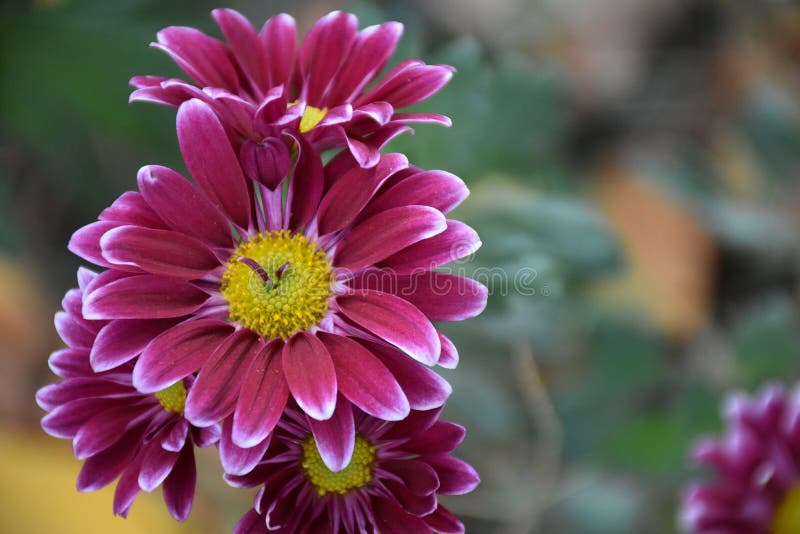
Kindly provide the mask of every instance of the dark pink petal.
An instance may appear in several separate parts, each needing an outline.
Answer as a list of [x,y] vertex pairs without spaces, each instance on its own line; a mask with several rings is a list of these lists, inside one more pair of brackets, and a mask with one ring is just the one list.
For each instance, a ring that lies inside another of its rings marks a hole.
[[459,360],[459,356],[456,348],[450,339],[439,332],[440,343],[441,342],[442,349],[438,365],[447,369],[455,369]]
[[215,444],[219,441],[221,434],[220,424],[203,428],[192,428],[192,439],[197,447],[204,448]]
[[248,139],[243,142],[240,151],[240,157],[245,174],[250,178],[259,182],[269,189],[274,190],[282,183],[287,176],[292,162],[291,154],[283,141],[275,137],[269,137],[258,143]]
[[118,477],[134,458],[139,449],[144,432],[144,425],[140,425],[120,435],[119,439],[110,447],[86,460],[78,476],[76,484],[78,491],[85,492],[95,491],[111,483]]
[[102,328],[95,339],[91,349],[90,360],[92,369],[96,372],[103,372],[114,368],[130,360],[142,352],[148,343],[167,329],[175,325],[175,320],[157,320],[139,319],[129,320],[122,319],[112,321]]
[[373,122],[378,125],[382,126],[389,122],[393,116],[393,109],[391,105],[385,102],[374,102],[361,107],[354,111],[353,116],[353,121],[368,120]]
[[161,447],[165,450],[173,452],[179,452],[185,445],[189,430],[189,423],[181,417],[173,426],[167,435],[162,438]]
[[398,171],[408,167],[408,160],[403,154],[388,154],[383,156],[377,166],[367,169],[355,166],[336,181],[325,195],[319,207],[319,233],[323,235],[339,230],[351,223],[386,179]]
[[382,468],[400,478],[409,490],[415,494],[420,495],[424,495],[435,493],[438,489],[440,485],[438,477],[434,469],[429,465],[423,461],[410,459],[390,459],[381,462]]
[[68,245],[68,249],[78,256],[97,265],[105,267],[113,267],[113,265],[103,258],[100,246],[100,240],[103,234],[119,225],[118,223],[105,221],[99,221],[85,226],[77,230],[71,237]]
[[178,460],[179,452],[168,451],[164,449],[156,443],[151,442],[150,446],[145,449],[140,472],[138,478],[138,484],[145,492],[151,492],[157,488],[166,478],[170,473]]
[[291,138],[297,143],[298,149],[297,161],[291,179],[287,201],[287,207],[289,211],[289,223],[290,229],[297,229],[309,222],[316,212],[322,195],[324,183],[323,165],[319,154],[306,139],[305,136],[292,134]]
[[416,308],[401,298],[389,294],[366,290],[356,290],[350,293],[337,297],[337,304],[341,309],[343,314],[360,326],[400,349],[413,358],[428,365],[433,365],[438,361],[441,348],[436,330],[428,319]]
[[316,443],[317,448],[324,463],[331,471],[336,472],[340,471],[349,465],[355,445],[355,428],[352,409],[352,405],[340,396],[337,402],[332,417],[324,421],[318,421],[309,417],[307,419]]
[[105,410],[96,414],[81,426],[73,441],[73,450],[77,459],[84,459],[96,454],[112,445],[126,429],[133,419],[142,412],[142,408],[138,406],[123,405]]
[[433,426],[423,433],[415,436],[402,445],[402,450],[423,455],[444,455],[449,454],[454,451],[463,440],[466,433],[464,427],[448,421],[437,421]]
[[84,316],[88,319],[157,319],[177,317],[191,313],[199,309],[208,298],[207,294],[193,285],[167,278],[148,274],[128,277],[120,279],[98,288],[85,297],[83,311]]
[[463,181],[454,175],[443,171],[424,171],[415,174],[401,181],[382,193],[364,210],[363,218],[396,207],[407,205],[428,205],[444,213],[450,211],[463,201],[468,196],[469,191]]
[[110,380],[100,380],[96,377],[77,377],[46,386],[38,390],[36,394],[36,401],[41,408],[47,411],[52,410],[58,406],[76,399],[92,397],[125,397],[138,394],[128,385],[120,384]]
[[411,359],[404,354],[391,347],[374,343],[364,342],[370,351],[378,356],[391,372],[407,396],[410,406],[414,410],[430,410],[442,406],[452,391],[450,384],[434,372]]
[[177,119],[178,138],[182,155],[191,175],[213,203],[237,225],[241,228],[247,228],[250,220],[250,204],[245,179],[237,158],[223,127],[213,110],[200,100],[192,99],[182,104],[178,110]]
[[240,447],[251,447],[262,441],[271,433],[281,416],[288,400],[289,390],[281,365],[281,355],[282,343],[272,342],[262,349],[249,370],[242,386],[234,413],[232,435],[233,442]]
[[432,113],[397,113],[392,116],[392,122],[409,123],[430,123],[439,124],[448,127],[452,127],[452,120],[448,117],[444,115]]
[[437,509],[431,514],[423,518],[427,525],[436,532],[440,534],[463,534],[465,530],[463,523],[444,506],[439,505]]
[[475,252],[481,247],[481,242],[476,232],[465,224],[458,221],[448,220],[446,230],[433,237],[414,244],[386,259],[381,263],[384,267],[392,269],[398,274],[408,274],[422,270],[430,270],[455,260],[463,258]]
[[86,287],[98,276],[95,272],[85,267],[79,267],[77,272],[77,276],[79,287],[82,292],[86,292]]
[[225,90],[219,88],[207,87],[202,92],[207,96],[199,99],[209,104],[220,117],[223,124],[228,128],[232,128],[242,135],[248,138],[256,137],[254,119],[257,108],[255,104],[238,95],[232,94]]
[[328,91],[327,101],[333,103],[352,101],[378,73],[386,64],[390,58],[403,31],[403,25],[397,22],[388,22],[383,24],[364,29],[359,34],[343,65],[336,75],[333,86]]
[[284,346],[282,352],[282,365],[289,389],[302,410],[316,420],[326,420],[332,416],[335,408],[338,385],[334,366],[330,356],[325,346],[315,335],[305,332],[297,332]]
[[174,91],[157,86],[153,86],[135,90],[129,96],[129,103],[138,102],[144,102],[177,107],[185,100],[182,96]]
[[449,495],[459,495],[468,493],[474,489],[479,483],[480,479],[476,471],[470,465],[463,461],[450,456],[430,457],[426,456],[425,460],[436,472],[440,482],[438,493]]
[[105,233],[100,241],[101,249],[104,257],[116,265],[126,265],[136,267],[152,274],[189,280],[201,278],[220,265],[219,260],[203,242],[197,239],[176,231],[150,229],[134,226],[120,226]]
[[180,174],[166,167],[150,165],[140,168],[137,179],[139,187],[144,197],[153,209],[171,228],[220,247],[230,246],[232,242],[230,224],[222,215],[205,197],[202,193]]
[[236,526],[233,534],[267,534],[268,532],[266,527],[265,518],[258,514],[255,510],[251,509],[245,514]]
[[407,440],[411,437],[423,433],[438,421],[442,410],[442,405],[434,409],[421,411],[416,410],[412,410],[407,418],[401,421],[392,423],[386,426],[380,434],[381,440]]
[[389,103],[396,109],[404,108],[426,99],[440,90],[452,78],[453,72],[452,67],[440,65],[426,65],[417,60],[408,60],[398,65],[384,77],[382,81],[356,101],[356,107],[375,101],[384,101]]
[[179,521],[184,521],[188,516],[192,506],[196,482],[196,469],[193,447],[184,447],[172,471],[163,484],[163,496],[168,509],[173,517]]
[[54,319],[55,327],[60,337],[69,347],[76,348],[87,348],[91,347],[94,340],[94,335],[66,312],[56,312]]
[[400,386],[391,373],[381,361],[361,345],[343,336],[319,332],[318,336],[326,346],[336,369],[337,382],[341,393],[354,404],[370,415],[388,421],[404,419],[409,413],[408,401]]
[[242,448],[235,444],[232,439],[232,423],[230,419],[226,419],[222,426],[222,432],[219,444],[219,453],[222,466],[226,474],[240,476],[249,473],[261,460],[270,443],[269,437],[262,440],[247,448]]
[[77,349],[67,348],[52,353],[48,361],[49,366],[53,373],[62,378],[68,378],[78,376],[86,376],[91,375],[93,371],[89,363],[89,351],[86,349]]
[[123,473],[117,483],[114,496],[113,507],[113,514],[126,518],[136,496],[141,492],[138,482],[138,476],[141,460],[138,456],[136,461],[128,466]]
[[194,425],[200,427],[210,426],[220,421],[229,415],[235,407],[239,391],[246,374],[253,360],[262,348],[259,338],[248,329],[241,329],[228,336],[216,349],[212,355],[203,363],[199,374],[187,396],[184,416]]
[[433,321],[460,321],[476,316],[482,312],[486,306],[488,290],[484,285],[476,281],[465,277],[433,271],[429,271],[419,275],[404,276],[398,277],[398,294],[414,305]]
[[351,121],[353,118],[353,110],[351,104],[344,104],[332,108],[328,110],[323,119],[319,122],[318,126],[328,126],[345,123]]
[[321,19],[314,25],[307,35],[300,51],[300,63],[304,77],[304,88],[307,92],[304,96],[309,103],[317,107],[326,107],[323,97],[325,91],[356,38],[358,27],[357,18],[352,14],[338,11],[334,11]]
[[447,226],[443,215],[433,208],[422,206],[406,206],[384,211],[362,222],[347,233],[340,243],[335,254],[335,265],[341,268],[355,270],[371,265],[392,255],[411,245],[443,232]]
[[371,500],[375,523],[378,530],[381,534],[431,534],[430,528],[426,525],[422,519],[411,515],[405,511],[395,502],[379,496],[373,496]]
[[204,364],[214,351],[233,331],[233,327],[222,321],[211,319],[198,319],[181,324],[166,331],[151,342],[143,352],[137,361],[133,371],[133,383],[138,390],[144,393],[154,393],[166,388],[196,371]]
[[437,506],[437,497],[435,493],[431,493],[419,495],[412,492],[403,484],[392,479],[388,479],[382,482],[391,493],[393,497],[402,508],[407,512],[415,516],[424,516],[433,512]]
[[288,82],[295,59],[295,50],[297,38],[295,20],[287,14],[279,14],[270,18],[259,33],[259,37],[266,52],[267,64],[269,76],[269,86],[274,87]]
[[112,205],[101,212],[99,219],[103,221],[114,222],[120,225],[129,225],[140,226],[148,228],[161,229],[165,228],[164,223],[152,208],[148,204],[141,193],[137,192],[126,192],[116,199]]
[[153,43],[153,46],[167,52],[178,65],[201,86],[213,86],[225,88],[235,93],[239,86],[237,73],[231,61],[229,52],[223,43],[204,34],[196,29],[187,27],[169,27],[157,33],[158,43]]
[[86,422],[101,411],[123,404],[129,404],[129,399],[117,399],[100,397],[94,398],[78,398],[55,406],[41,421],[42,428],[50,435],[59,438],[73,438]]
[[264,91],[269,87],[268,72],[268,64],[264,49],[259,41],[258,35],[249,22],[243,15],[231,9],[216,9],[212,11],[212,15],[222,31],[236,59],[254,86]]

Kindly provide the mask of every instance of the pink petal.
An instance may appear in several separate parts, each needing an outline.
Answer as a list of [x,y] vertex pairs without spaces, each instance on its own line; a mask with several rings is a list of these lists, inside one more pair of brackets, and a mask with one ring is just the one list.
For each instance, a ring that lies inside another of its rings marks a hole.
[[66,312],[56,312],[54,319],[55,327],[62,340],[71,348],[90,348],[94,340],[94,334],[82,326]]
[[[401,421],[388,424],[380,431],[380,436],[381,440],[407,440],[412,437],[421,434],[434,425],[439,419],[442,410],[442,406],[433,409],[424,411],[412,410],[407,418]],[[434,478],[436,478],[432,468],[426,469],[434,474]],[[435,487],[438,487],[438,478],[435,482]],[[408,485],[410,485],[409,481],[403,480]]]
[[333,86],[329,89],[327,98],[328,102],[350,102],[369,84],[386,64],[390,58],[403,31],[403,25],[398,22],[387,22],[380,25],[367,28],[360,32],[344,63],[336,75]]
[[151,442],[151,444],[145,451],[140,472],[138,478],[138,483],[142,490],[147,492],[151,492],[161,485],[172,470],[179,457],[179,452],[174,452],[163,449],[159,444]]
[[363,342],[372,353],[379,357],[393,375],[400,385],[408,399],[410,407],[414,410],[430,410],[442,406],[453,390],[448,382],[432,371],[392,347],[370,342]]
[[462,442],[466,434],[464,427],[448,421],[437,421],[434,425],[423,433],[416,435],[402,445],[402,450],[421,455],[447,455],[453,452]]
[[388,479],[383,482],[396,502],[407,512],[415,516],[425,516],[433,512],[437,506],[437,497],[435,493],[430,493],[422,495],[415,494],[411,491],[403,484],[392,479]]
[[103,257],[100,245],[100,239],[106,232],[118,226],[118,223],[105,221],[99,221],[85,226],[74,232],[69,241],[68,248],[71,252],[84,259],[97,265],[110,268],[114,266]]
[[138,457],[135,462],[129,465],[122,474],[116,486],[113,504],[113,514],[126,518],[136,496],[141,492],[138,482],[138,475],[141,461]]
[[381,361],[361,345],[343,336],[319,332],[318,336],[326,346],[336,369],[337,381],[341,393],[354,404],[370,415],[385,420],[400,420],[406,417],[410,411],[408,401],[400,386],[391,373]]
[[269,76],[269,86],[274,87],[288,82],[295,59],[295,49],[297,40],[295,20],[287,14],[279,14],[270,18],[259,33],[259,37],[266,52],[267,64]]
[[423,270],[431,270],[442,265],[465,257],[477,251],[482,244],[476,232],[465,224],[458,221],[448,220],[446,230],[433,237],[414,244],[386,259],[382,262],[382,266],[393,270],[398,274],[409,274]]
[[458,351],[452,341],[442,334],[440,332],[439,335],[442,349],[438,365],[447,369],[456,369],[459,359]]
[[42,419],[41,424],[45,432],[54,437],[72,439],[86,422],[99,412],[123,404],[129,404],[129,399],[113,399],[101,397],[91,397],[89,398],[79,398],[57,405]]
[[404,123],[430,123],[439,124],[448,127],[452,127],[452,120],[448,117],[444,115],[432,113],[397,113],[392,116],[393,121]]
[[256,358],[243,383],[233,418],[232,438],[234,443],[241,447],[251,447],[262,441],[271,433],[281,416],[288,400],[289,390],[281,365],[281,355],[282,343],[272,342],[265,347]]
[[486,306],[488,290],[485,286],[474,280],[465,277],[433,271],[429,271],[419,275],[403,276],[398,277],[398,283],[397,294],[403,297],[425,314],[431,321],[461,321],[479,315]]
[[144,432],[144,425],[140,425],[120,435],[119,439],[112,446],[93,456],[85,461],[78,476],[76,484],[78,491],[85,492],[95,491],[111,483],[118,477],[134,458],[139,449]]
[[403,458],[399,459],[393,459],[382,461],[382,467],[393,475],[397,476],[410,491],[418,495],[424,495],[436,492],[439,487],[439,480],[434,469],[423,461]]
[[219,444],[219,453],[222,466],[226,474],[240,476],[249,473],[262,459],[270,443],[270,439],[266,438],[258,442],[247,448],[240,447],[233,442],[231,434],[232,422],[227,418],[223,424],[222,433]]
[[183,323],[166,331],[151,342],[143,352],[137,361],[133,371],[133,385],[143,393],[154,393],[168,387],[199,369],[211,355],[217,347],[221,343],[232,333],[234,327],[222,321],[211,319],[199,319]]
[[453,72],[452,67],[440,65],[426,65],[418,60],[408,60],[398,65],[384,77],[382,81],[365,94],[356,100],[355,104],[356,108],[371,102],[382,101],[388,102],[396,109],[404,108],[426,99],[440,90],[452,78]]
[[339,397],[332,417],[324,421],[318,421],[309,417],[308,423],[312,431],[317,448],[324,463],[331,471],[336,472],[340,471],[349,465],[355,445],[355,428],[351,403]]
[[439,457],[426,457],[425,460],[436,472],[440,482],[438,493],[448,495],[459,495],[471,492],[479,484],[480,479],[476,471],[468,464],[459,459],[447,456],[441,456]]
[[363,121],[369,121],[381,126],[392,120],[393,114],[393,109],[391,105],[385,102],[374,102],[361,107],[360,107],[353,112],[353,122],[359,121],[359,125]]
[[292,163],[290,151],[282,140],[274,137],[269,137],[258,143],[248,139],[243,142],[240,151],[240,157],[243,169],[248,177],[259,182],[270,190],[274,190],[281,185],[287,176]]
[[268,71],[268,64],[264,49],[259,41],[258,35],[249,22],[244,16],[232,9],[213,9],[212,15],[222,31],[236,59],[245,73],[257,89],[265,91],[269,88]]
[[167,435],[162,438],[161,443],[161,447],[167,451],[178,452],[185,446],[189,430],[189,423],[181,417],[173,426]]
[[101,212],[99,219],[103,221],[114,222],[118,225],[129,225],[140,226],[148,228],[161,229],[165,228],[164,222],[160,218],[148,204],[141,193],[135,192],[126,192],[116,199],[112,205]]
[[388,154],[383,156],[377,166],[367,169],[355,165],[346,173],[334,183],[324,197],[319,208],[318,222],[320,235],[324,235],[341,229],[351,223],[381,185],[389,177],[400,170],[408,167],[408,160],[403,154]]
[[416,308],[401,298],[388,294],[366,290],[357,290],[337,298],[337,303],[344,315],[362,327],[400,349],[413,358],[428,365],[434,365],[438,360],[441,348],[437,332],[429,320]]
[[255,510],[251,509],[245,514],[236,526],[233,534],[267,534],[268,532],[265,521],[265,518],[258,514]]
[[366,217],[396,207],[407,205],[428,205],[444,213],[449,212],[464,200],[468,196],[469,191],[463,181],[454,175],[443,171],[423,171],[412,175],[396,184],[381,194],[366,208],[361,216]]
[[220,262],[214,254],[202,241],[179,232],[150,229],[134,226],[120,226],[105,233],[99,242],[104,258],[116,265],[126,265],[136,267],[152,274],[188,280],[201,278],[219,266]]
[[248,329],[241,329],[228,336],[215,350],[211,356],[203,363],[197,378],[187,396],[184,416],[194,425],[200,427],[210,426],[220,421],[232,413],[242,384],[253,360],[262,348],[259,338]]
[[300,51],[300,63],[304,77],[305,99],[312,105],[319,107],[327,107],[323,97],[325,91],[355,40],[358,28],[358,21],[354,15],[339,11],[334,11],[321,19],[314,25],[307,35]]
[[464,534],[465,530],[463,523],[444,506],[439,505],[437,509],[431,514],[424,517],[424,520],[429,527],[439,534]]
[[315,335],[305,332],[298,332],[284,345],[282,353],[282,364],[289,389],[295,399],[302,410],[316,420],[326,420],[332,416],[335,408],[338,385],[334,365],[325,346]]
[[413,244],[437,235],[446,229],[446,222],[442,214],[435,209],[423,206],[406,206],[384,211],[362,222],[347,233],[338,246],[334,259],[336,267],[355,270],[371,265],[392,255]]
[[92,368],[97,373],[112,369],[130,360],[142,352],[147,345],[156,337],[169,328],[175,325],[175,320],[156,320],[140,319],[130,320],[121,319],[112,321],[102,328],[98,334],[91,349],[90,359]]
[[76,434],[73,443],[73,450],[77,459],[84,459],[96,454],[112,445],[126,429],[130,423],[143,409],[139,406],[122,405],[108,409],[96,414],[83,424]]
[[181,152],[191,175],[213,203],[235,223],[241,228],[247,228],[250,220],[250,204],[245,179],[236,156],[223,127],[216,115],[208,105],[197,99],[192,99],[182,104],[177,113],[177,131]]
[[208,295],[193,285],[175,280],[147,274],[131,276],[114,281],[96,289],[85,297],[83,309],[84,318],[95,320],[100,319],[154,319],[178,317],[196,311],[208,299]]
[[221,87],[236,93],[239,86],[237,73],[231,61],[230,53],[224,44],[193,28],[172,26],[164,29],[157,34],[158,41],[153,46],[167,52],[178,65],[201,86],[212,86]]
[[88,349],[76,349],[68,348],[53,352],[49,358],[48,364],[53,373],[62,378],[91,375],[93,371],[89,363],[89,353]]
[[203,240],[208,243],[222,247],[230,246],[232,242],[230,225],[220,212],[185,178],[169,168],[155,165],[141,167],[138,174],[138,184],[143,196],[156,213],[173,229]]
[[178,521],[184,521],[188,516],[192,506],[196,482],[196,469],[193,447],[184,447],[172,471],[165,481],[162,489],[164,500],[171,515]]
[[323,165],[319,154],[306,139],[304,135],[291,135],[298,147],[297,160],[289,186],[289,191],[287,199],[287,205],[290,217],[289,222],[290,229],[296,229],[300,228],[310,221],[316,212],[322,195],[324,183]]
[[405,511],[395,502],[379,496],[373,496],[371,500],[371,506],[374,516],[375,523],[378,530],[381,534],[430,534],[430,528],[426,525],[422,519],[411,515]]

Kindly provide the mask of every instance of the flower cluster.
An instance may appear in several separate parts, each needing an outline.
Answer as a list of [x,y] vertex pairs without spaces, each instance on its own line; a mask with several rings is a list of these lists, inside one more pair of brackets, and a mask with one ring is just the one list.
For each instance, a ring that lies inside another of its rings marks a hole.
[[158,43],[197,84],[151,76],[135,77],[132,98],[177,106],[177,137],[191,180],[168,168],[152,165],[138,171],[138,190],[125,193],[71,238],[69,249],[101,271],[79,270],[79,288],[68,292],[55,324],[67,347],[51,356],[51,368],[63,380],[40,390],[36,400],[48,413],[41,424],[50,435],[72,439],[76,456],[85,460],[77,488],[89,492],[118,480],[113,512],[125,516],[138,493],[162,486],[167,507],[178,521],[188,517],[195,486],[194,448],[216,444],[230,485],[263,488],[236,532],[463,532],[463,525],[438,502],[437,495],[468,493],[479,483],[474,469],[450,455],[465,436],[462,427],[437,419],[452,388],[429,367],[454,368],[459,358],[454,345],[434,327],[434,322],[464,320],[483,311],[488,293],[484,285],[435,268],[473,253],[481,244],[473,229],[445,215],[469,195],[463,182],[448,172],[416,168],[401,154],[380,152],[386,142],[415,122],[450,122],[439,115],[394,112],[436,93],[451,77],[452,68],[405,60],[368,89],[390,58],[403,27],[394,21],[359,31],[355,16],[337,11],[320,20],[297,47],[294,21],[287,15],[273,16],[258,33],[241,15],[228,9],[213,11],[227,44],[189,28],[167,28],[158,34]]

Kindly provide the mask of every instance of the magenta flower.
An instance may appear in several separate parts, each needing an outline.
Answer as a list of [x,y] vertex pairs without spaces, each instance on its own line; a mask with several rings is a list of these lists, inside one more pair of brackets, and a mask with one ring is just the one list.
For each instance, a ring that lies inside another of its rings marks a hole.
[[724,439],[702,441],[696,448],[694,455],[699,462],[713,468],[715,476],[711,481],[693,485],[685,495],[681,519],[685,528],[690,532],[700,534],[795,534],[800,531],[800,389],[790,395],[781,387],[768,387],[753,399],[741,394],[730,396],[726,406],[725,415],[728,426],[728,434]]
[[[406,60],[395,67],[370,89],[366,89],[388,62],[402,33],[402,24],[389,22],[358,31],[358,19],[350,13],[333,12],[318,21],[298,47],[294,19],[285,13],[270,18],[258,33],[241,14],[229,9],[217,9],[212,14],[228,42],[224,43],[191,27],[169,27],[158,33],[158,42],[152,45],[167,52],[197,85],[157,76],[136,76],[130,82],[138,89],[131,94],[131,101],[147,101],[176,106],[194,97],[208,103],[245,141],[241,148],[245,169],[250,177],[259,170],[258,162],[279,169],[288,166],[288,150],[278,142],[284,130],[305,135],[318,150],[345,145],[361,166],[370,167],[378,163],[380,148],[390,139],[409,128],[405,124],[413,122],[434,122],[450,126],[450,119],[436,114],[395,112],[428,98],[444,86],[452,76],[452,66],[427,65],[418,60]],[[267,182],[279,174],[268,174]]]
[[[404,419],[411,409],[426,410],[440,406],[451,391],[448,384],[421,364],[454,367],[458,358],[452,344],[430,322],[460,320],[477,314],[485,307],[487,288],[469,279],[431,270],[476,250],[481,243],[472,228],[443,216],[469,193],[462,182],[450,173],[415,169],[400,154],[384,154],[376,166],[363,169],[345,152],[323,167],[319,155],[301,135],[295,137],[299,152],[284,202],[282,188],[274,190],[245,178],[222,124],[209,105],[194,98],[179,106],[178,137],[185,162],[198,187],[170,169],[151,165],[140,170],[139,191],[126,193],[100,215],[100,220],[75,232],[69,248],[83,258],[108,269],[86,286],[82,312],[87,319],[106,321],[91,349],[91,367],[99,373],[134,360],[133,385],[143,394],[152,394],[199,373],[186,397],[185,416],[196,427],[211,427],[232,414],[231,441],[239,448],[261,445],[277,423],[290,394],[310,419],[326,464],[335,471],[348,463],[352,452],[354,429],[351,416],[334,412],[338,393],[372,416],[389,421]],[[231,457],[236,472],[247,468]]]
[[244,516],[235,530],[235,534],[284,533],[312,533],[353,534],[361,532],[401,533],[405,534],[462,533],[465,527],[450,511],[438,503],[437,495],[465,494],[473,490],[480,481],[472,466],[450,455],[464,438],[464,429],[456,424],[437,420],[441,410],[413,411],[404,421],[389,423],[369,416],[346,403],[347,412],[355,422],[356,432],[354,454],[348,465],[338,472],[332,472],[324,463],[317,448],[318,442],[306,416],[292,406],[288,407],[274,434],[263,461],[246,476],[225,476],[231,485],[248,488],[262,486],[255,499],[254,508]]
[[109,323],[102,321],[86,320],[81,313],[83,295],[86,288],[96,280],[96,274],[82,268],[79,272],[80,288],[69,291],[63,301],[64,311],[56,314],[55,323],[60,335],[68,347],[53,354],[50,359],[51,370],[63,379],[58,383],[44,387],[37,392],[37,403],[49,413],[42,419],[42,426],[51,436],[72,439],[75,456],[85,461],[77,480],[79,491],[95,491],[118,479],[113,506],[114,514],[126,516],[135,498],[141,490],[151,492],[163,483],[163,497],[172,516],[179,521],[186,519],[192,506],[196,477],[194,446],[205,447],[218,441],[220,433],[218,424],[203,428],[194,427],[183,417],[184,401],[192,386],[192,377],[180,380],[153,394],[142,394],[132,386],[132,365],[127,364],[96,374],[90,366],[90,355],[98,335]]

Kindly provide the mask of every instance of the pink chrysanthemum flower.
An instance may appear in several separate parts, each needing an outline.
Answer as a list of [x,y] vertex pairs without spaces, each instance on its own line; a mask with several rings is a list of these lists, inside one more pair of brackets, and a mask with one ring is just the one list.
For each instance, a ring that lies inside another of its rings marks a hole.
[[[468,195],[464,183],[449,173],[411,168],[403,155],[387,153],[374,168],[361,168],[346,152],[323,167],[319,155],[302,136],[297,136],[298,156],[286,194],[245,179],[221,122],[207,104],[195,99],[181,105],[177,118],[179,143],[187,166],[198,187],[167,167],[147,166],[139,172],[139,192],[126,193],[100,215],[100,220],[75,232],[69,248],[83,258],[108,269],[87,286],[82,311],[88,319],[110,321],[98,334],[91,352],[91,364],[98,373],[136,358],[132,382],[141,393],[154,393],[199,372],[186,400],[185,416],[194,426],[212,426],[232,414],[231,442],[245,448],[262,443],[277,422],[290,394],[311,418],[326,464],[336,470],[350,461],[353,427],[333,413],[338,392],[369,414],[388,421],[405,418],[411,409],[430,409],[441,405],[450,392],[449,385],[422,364],[454,367],[457,357],[453,345],[430,322],[459,320],[478,314],[486,304],[487,288],[469,279],[431,270],[474,251],[481,243],[472,228],[443,216]],[[340,434],[326,431],[337,424]]]
[[[358,31],[358,19],[350,13],[333,12],[319,20],[298,48],[294,18],[283,13],[270,18],[258,33],[241,14],[229,9],[217,9],[211,13],[228,41],[224,43],[191,27],[169,27],[158,33],[158,41],[154,46],[167,52],[197,85],[157,76],[136,76],[130,82],[138,89],[131,94],[131,101],[147,101],[176,106],[191,98],[204,99],[245,141],[241,148],[245,171],[258,172],[259,162],[280,168],[289,164],[287,147],[280,145],[281,132],[286,129],[305,135],[318,150],[336,146],[346,146],[361,166],[377,165],[380,147],[397,134],[409,129],[405,124],[413,122],[434,122],[450,126],[450,119],[436,114],[395,112],[428,98],[444,86],[452,76],[452,66],[428,65],[416,59],[403,61],[370,89],[366,89],[388,62],[402,33],[402,23],[389,22]],[[264,178],[269,182],[277,173]]]
[[685,495],[681,519],[687,531],[699,534],[795,534],[800,532],[800,389],[791,394],[779,387],[768,387],[753,399],[741,394],[730,396],[726,406],[725,415],[728,426],[727,436],[723,439],[702,441],[696,448],[694,455],[700,463],[710,466],[716,472],[713,480],[692,486]]
[[244,516],[235,530],[235,534],[259,534],[271,532],[298,534],[328,533],[333,534],[378,533],[429,534],[433,531],[441,533],[463,533],[464,526],[453,514],[438,502],[437,494],[467,494],[477,486],[479,478],[472,466],[450,455],[464,438],[464,429],[452,423],[437,420],[441,410],[413,411],[404,421],[389,423],[369,416],[345,402],[348,416],[355,421],[356,432],[353,458],[344,469],[332,473],[321,459],[317,446],[317,436],[309,426],[309,418],[293,407],[288,407],[275,432],[263,461],[245,476],[225,476],[236,487],[262,487],[255,499],[254,508]]
[[127,364],[96,374],[90,366],[90,354],[98,333],[107,326],[107,322],[86,320],[81,313],[83,292],[96,278],[95,274],[83,268],[79,272],[79,288],[68,292],[63,301],[64,311],[57,314],[55,320],[58,332],[68,347],[54,353],[50,359],[50,368],[63,380],[38,390],[37,403],[49,413],[41,420],[44,430],[55,437],[72,439],[75,457],[85,460],[77,481],[79,491],[94,491],[106,486],[118,478],[112,511],[116,514],[126,516],[136,496],[143,490],[149,492],[163,484],[163,497],[172,516],[179,521],[186,519],[192,506],[196,477],[194,446],[205,447],[217,442],[220,435],[219,425],[200,428],[191,425],[183,416],[185,398],[192,385],[192,378],[188,377],[152,394],[139,393],[132,385],[132,365]]

